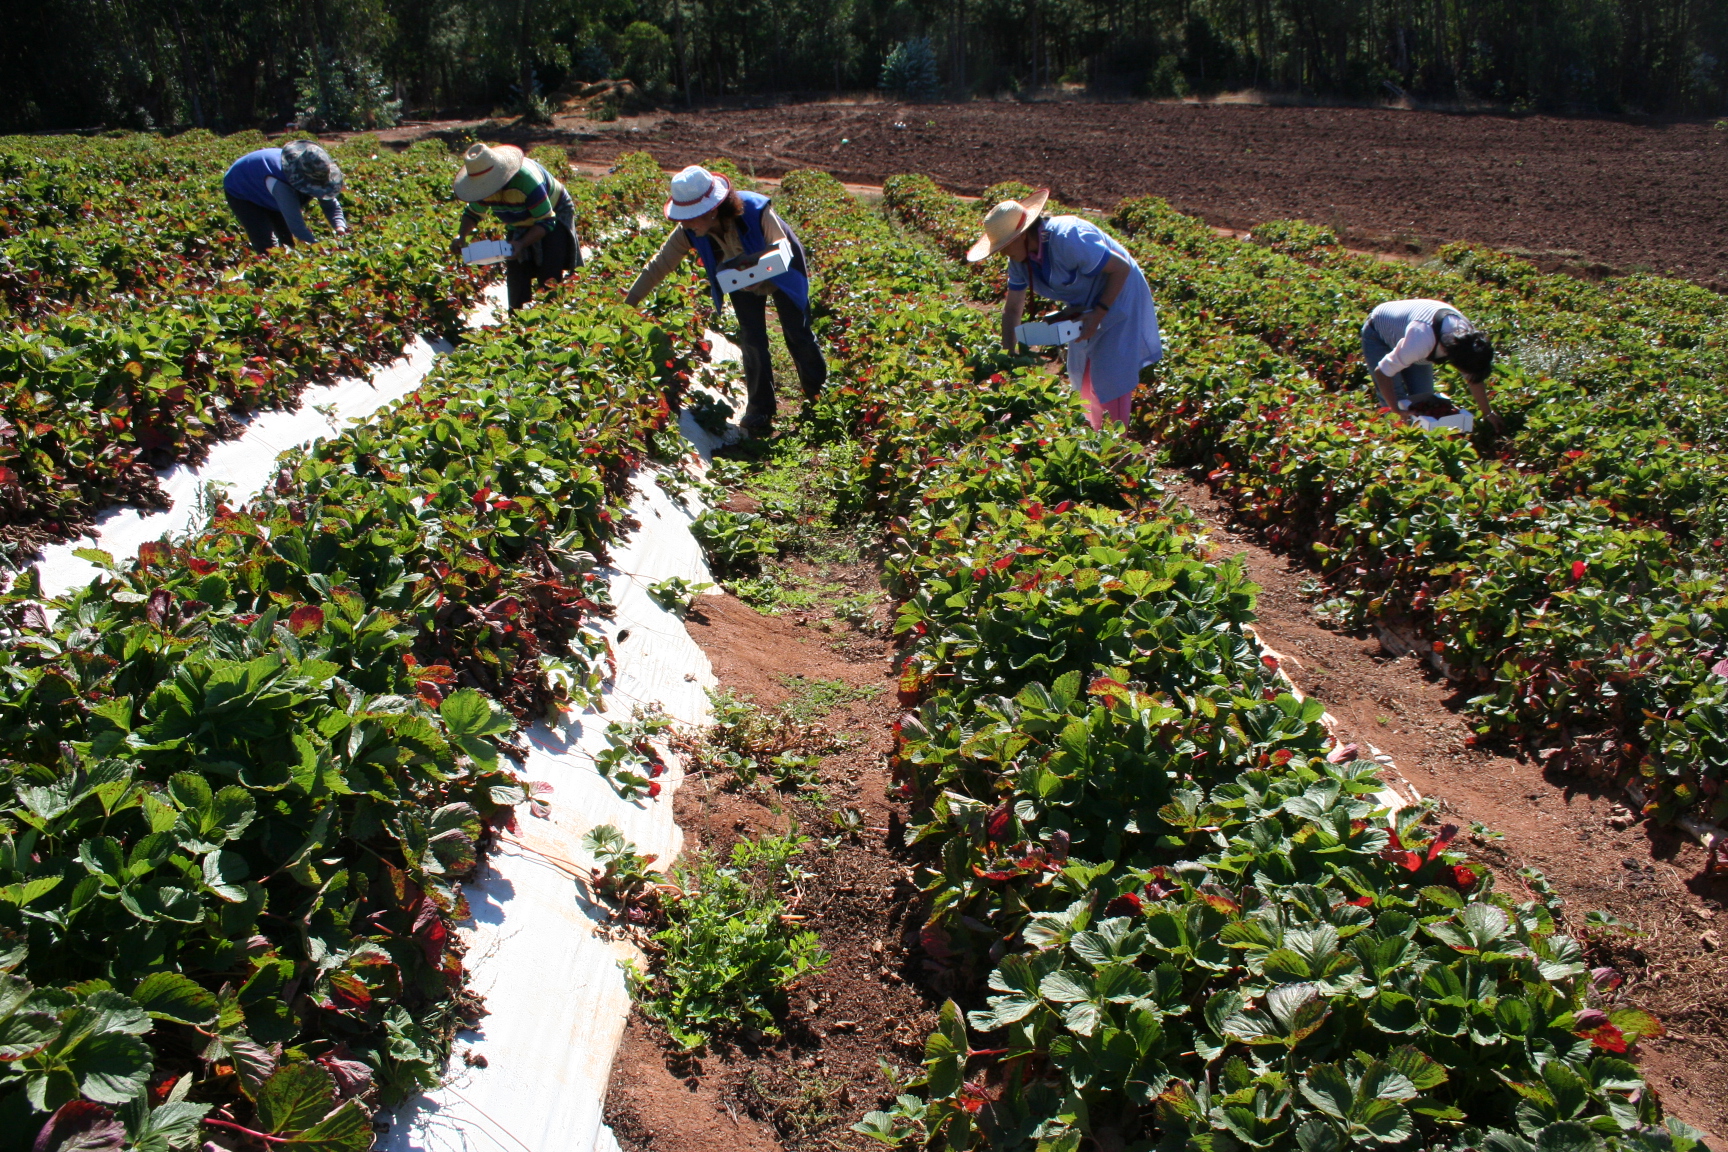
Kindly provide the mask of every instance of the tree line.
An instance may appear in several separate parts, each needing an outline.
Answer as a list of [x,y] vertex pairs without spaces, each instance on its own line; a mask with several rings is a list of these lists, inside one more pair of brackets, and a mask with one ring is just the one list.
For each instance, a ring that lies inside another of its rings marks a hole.
[[1487,102],[1504,107],[1567,112],[1714,116],[1728,110],[1728,3],[1723,0],[274,0],[57,0],[9,5],[0,17],[0,130],[280,126],[289,122],[326,127],[386,126],[409,110],[543,110],[547,95],[580,82],[621,77],[664,105],[752,95],[804,95],[878,88],[919,99],[1018,94],[1076,84],[1104,96],[1172,97],[1245,88],[1356,100],[1406,96],[1430,103]]

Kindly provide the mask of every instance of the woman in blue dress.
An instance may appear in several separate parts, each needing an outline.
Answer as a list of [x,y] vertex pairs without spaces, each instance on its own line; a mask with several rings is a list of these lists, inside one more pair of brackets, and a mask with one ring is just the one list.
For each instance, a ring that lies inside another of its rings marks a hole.
[[1073,215],[1051,217],[1041,214],[1050,192],[1042,188],[1022,202],[1005,201],[992,208],[984,220],[984,234],[966,255],[974,263],[1000,252],[1009,257],[1009,277],[1002,318],[1003,348],[1012,351],[1029,289],[1046,298],[1069,306],[1067,311],[1082,321],[1081,335],[1068,345],[1067,366],[1069,378],[1083,399],[1089,424],[1098,429],[1107,418],[1126,425],[1141,369],[1162,359],[1162,348],[1155,306],[1143,272],[1120,244],[1091,223]]

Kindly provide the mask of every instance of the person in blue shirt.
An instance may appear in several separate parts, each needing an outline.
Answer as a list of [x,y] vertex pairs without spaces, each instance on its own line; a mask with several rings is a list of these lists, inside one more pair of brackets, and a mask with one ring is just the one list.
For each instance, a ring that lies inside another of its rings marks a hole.
[[1143,272],[1122,245],[1089,222],[1073,215],[1049,216],[1041,214],[1050,192],[1041,188],[1023,202],[1005,201],[992,208],[984,220],[984,234],[967,253],[968,262],[979,262],[1000,251],[1009,258],[1008,283],[1002,318],[1002,346],[1012,352],[1029,290],[1064,305],[1083,322],[1080,336],[1068,345],[1067,370],[1071,382],[1083,399],[1088,422],[1096,429],[1107,419],[1127,424],[1141,369],[1162,359],[1162,347],[1155,304]]
[[321,146],[307,141],[294,141],[279,148],[260,149],[240,157],[225,171],[223,184],[228,204],[246,233],[252,250],[263,254],[278,243],[291,249],[297,242],[316,242],[301,209],[315,198],[336,235],[346,234],[347,225],[338,196],[345,182],[339,166]]
[[792,229],[773,209],[770,199],[754,192],[734,190],[726,179],[692,164],[672,179],[672,195],[665,207],[666,217],[678,224],[628,291],[625,302],[635,307],[653,291],[690,251],[698,253],[718,311],[724,301],[717,274],[726,262],[760,252],[785,239],[793,252],[789,268],[779,275],[729,293],[737,319],[747,394],[746,409],[739,426],[746,432],[759,435],[768,432],[777,409],[766,322],[766,307],[772,298],[807,403],[815,400],[826,382],[827,366],[809,324],[809,285],[805,251]]

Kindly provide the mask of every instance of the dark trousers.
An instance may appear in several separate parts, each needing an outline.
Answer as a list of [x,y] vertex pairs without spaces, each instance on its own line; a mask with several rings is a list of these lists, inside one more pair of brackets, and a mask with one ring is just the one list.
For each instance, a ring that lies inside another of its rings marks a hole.
[[506,279],[508,308],[512,311],[522,308],[531,301],[535,285],[550,280],[560,280],[569,272],[581,267],[583,263],[580,244],[573,225],[573,204],[567,193],[559,202],[553,228],[534,247],[524,259],[506,263]]
[[[747,390],[747,404],[741,425],[763,424],[770,420],[777,410],[766,318],[767,296],[746,291],[729,294],[738,321],[739,341]],[[787,346],[795,365],[805,398],[812,401],[821,391],[827,378],[826,364],[809,324],[808,316],[788,294],[777,289],[771,294]]]
[[295,240],[282,213],[225,193],[228,204],[245,231],[250,245],[255,253],[267,252],[278,240],[284,247],[291,248],[295,247]]

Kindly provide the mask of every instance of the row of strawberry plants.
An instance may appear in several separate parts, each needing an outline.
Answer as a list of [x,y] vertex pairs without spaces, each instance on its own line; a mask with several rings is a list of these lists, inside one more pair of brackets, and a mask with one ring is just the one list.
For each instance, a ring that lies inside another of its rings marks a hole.
[[[1481,457],[1463,438],[1424,436],[1376,415],[1369,405],[1325,389],[1301,359],[1271,349],[1257,318],[1242,332],[1192,285],[1214,275],[1206,261],[1183,254],[1232,244],[1157,201],[1125,202],[1116,216],[1158,289],[1170,354],[1144,385],[1137,421],[1180,464],[1203,464],[1240,513],[1285,546],[1315,548],[1340,598],[1334,604],[1349,623],[1410,615],[1456,673],[1483,686],[1471,702],[1484,726],[1529,734],[1577,768],[1646,782],[1655,813],[1667,817],[1695,807],[1716,818],[1728,812],[1725,679],[1714,671],[1723,655],[1725,591],[1718,577],[1693,572],[1684,546],[1630,514],[1631,499],[1554,493],[1547,477]],[[946,247],[974,210],[916,178],[902,187],[895,211],[921,228],[939,220]],[[1667,482],[1682,483],[1692,474],[1675,470]]]
[[[12,332],[0,345],[0,532],[31,543],[78,534],[110,502],[157,503],[162,499],[152,470],[178,460],[197,462],[212,442],[236,431],[233,412],[293,405],[306,384],[364,372],[368,365],[394,356],[420,330],[453,334],[486,280],[480,272],[452,264],[443,250],[453,208],[431,199],[427,183],[418,206],[370,222],[341,244],[322,246],[309,260],[253,259],[236,279],[217,281],[206,292],[180,281],[181,294],[127,311],[57,314]],[[622,211],[627,218],[649,201],[658,167],[641,155],[595,186],[572,182],[593,225]],[[438,181],[447,180],[448,159],[420,157],[416,164],[436,166]]]
[[1621,1052],[1659,1026],[1637,1010],[1603,1011],[1580,952],[1541,903],[1509,899],[1419,807],[1389,819],[1372,766],[1331,747],[1316,704],[1285,695],[1247,632],[1254,597],[1237,564],[1208,565],[1189,519],[1169,513],[1131,441],[1085,427],[1067,389],[1023,360],[997,353],[992,328],[883,221],[850,201],[836,181],[801,173],[786,178],[783,201],[816,253],[835,354],[851,381],[831,411],[860,436],[865,507],[890,520],[889,580],[901,600],[902,698],[921,706],[897,722],[896,770],[918,813],[912,838],[928,852],[926,953],[965,975],[989,968],[989,998],[970,1014],[949,1003],[927,1045],[923,1090],[859,1126],[885,1143],[957,1148],[1262,1147],[1575,1146],[1688,1147],[1684,1126],[1657,1127],[1661,1107]]
[[[1267,225],[1255,232],[1270,248],[1219,237],[1199,221],[1174,212],[1160,200],[1124,201],[1111,219],[1129,235],[1161,301],[1182,302],[1289,355],[1328,387],[1351,391],[1375,405],[1359,349],[1358,327],[1374,303],[1402,296],[1438,297],[1455,303],[1513,353],[1502,364],[1496,386],[1497,406],[1508,419],[1510,435],[1502,441],[1480,431],[1478,447],[1541,474],[1549,497],[1604,495],[1629,512],[1656,520],[1711,553],[1728,520],[1728,453],[1722,449],[1728,414],[1715,380],[1728,366],[1726,345],[1697,335],[1710,325],[1696,314],[1670,314],[1669,332],[1614,315],[1612,309],[1565,311],[1551,293],[1529,296],[1490,277],[1461,276],[1449,266],[1415,268],[1359,256],[1305,262],[1290,254],[1286,236],[1307,234],[1303,226]],[[1671,334],[1675,327],[1694,333],[1688,347]]]
[[358,1152],[372,1145],[371,1107],[436,1082],[458,1020],[484,1010],[468,989],[452,929],[467,913],[460,885],[528,788],[506,761],[516,720],[586,703],[606,673],[607,643],[590,626],[606,612],[605,584],[591,569],[621,529],[627,481],[663,430],[692,368],[709,305],[695,284],[659,294],[650,317],[621,305],[621,289],[654,245],[625,239],[543,307],[451,354],[416,393],[371,423],[285,456],[275,484],[187,537],[147,546],[131,564],[90,552],[109,575],[56,601],[42,603],[27,572],[3,596],[0,668],[9,686],[0,710],[0,966],[0,1150],[134,1146],[186,1150],[224,1133],[272,1145]]

